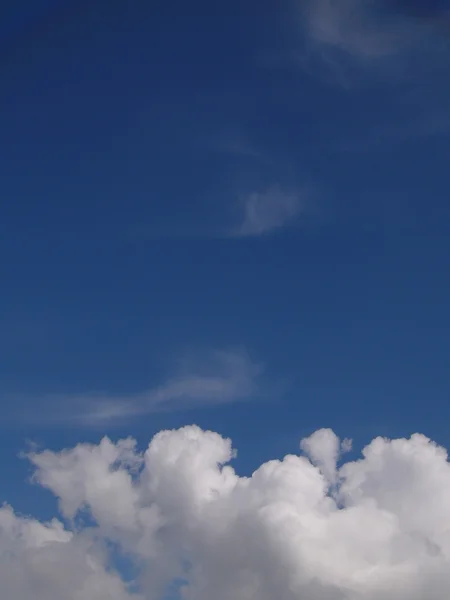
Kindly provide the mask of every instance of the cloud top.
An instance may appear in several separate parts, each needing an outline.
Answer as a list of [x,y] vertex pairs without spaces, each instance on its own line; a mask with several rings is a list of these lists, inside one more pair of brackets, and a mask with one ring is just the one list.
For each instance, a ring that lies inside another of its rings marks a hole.
[[[338,600],[446,600],[450,592],[450,469],[446,451],[418,433],[407,439],[374,439],[364,450],[361,459],[335,467],[341,443],[331,430],[321,430],[300,444],[307,455],[291,455],[262,464],[250,477],[240,477],[228,463],[235,456],[230,439],[194,426],[157,433],[143,455],[138,452],[132,439],[114,443],[105,437],[98,445],[82,444],[61,452],[46,451],[29,454],[36,483],[52,491],[58,498],[62,517],[75,525],[70,530],[57,520],[47,523],[16,515],[8,505],[0,509],[0,576],[3,600],[132,600],[164,600],[168,588],[179,587],[172,597],[188,600],[231,600]],[[117,556],[127,557],[134,568],[117,569]],[[91,526],[83,525],[86,513]]]

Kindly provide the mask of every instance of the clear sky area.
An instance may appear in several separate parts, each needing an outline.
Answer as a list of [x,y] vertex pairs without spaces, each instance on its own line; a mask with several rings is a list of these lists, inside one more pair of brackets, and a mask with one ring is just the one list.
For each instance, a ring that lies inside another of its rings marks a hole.
[[0,600],[447,600],[450,596],[450,469],[445,448],[450,448],[450,3],[445,0],[272,0],[228,2],[137,0],[2,0],[0,14]]

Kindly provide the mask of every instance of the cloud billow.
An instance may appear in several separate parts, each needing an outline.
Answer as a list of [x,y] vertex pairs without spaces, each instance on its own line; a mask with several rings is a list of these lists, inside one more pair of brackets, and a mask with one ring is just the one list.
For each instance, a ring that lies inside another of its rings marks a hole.
[[[450,469],[446,451],[418,433],[407,439],[375,439],[363,450],[362,459],[341,464],[343,451],[350,449],[348,440],[342,444],[330,429],[321,430],[302,442],[303,453],[264,463],[249,477],[239,477],[228,463],[234,456],[231,441],[213,432],[193,426],[158,433],[142,455],[131,439],[114,443],[105,437],[98,445],[82,444],[61,452],[46,451],[30,454],[35,482],[58,496],[61,515],[74,526],[70,530],[57,520],[47,523],[16,515],[8,505],[0,509],[0,571],[2,600],[164,600],[168,588],[178,581],[179,597],[188,600],[385,600],[447,600],[450,590]],[[112,546],[130,561],[137,576],[132,585],[110,551]],[[83,525],[82,515],[88,513],[93,526]]]

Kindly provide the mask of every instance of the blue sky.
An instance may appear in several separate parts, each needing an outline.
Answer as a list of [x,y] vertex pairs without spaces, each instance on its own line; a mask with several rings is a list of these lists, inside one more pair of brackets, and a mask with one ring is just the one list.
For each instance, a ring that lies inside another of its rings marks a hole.
[[18,509],[46,519],[54,504],[42,490],[24,487],[29,467],[16,456],[31,440],[46,448],[60,448],[110,435],[114,439],[131,434],[145,444],[155,432],[194,423],[233,438],[240,450],[238,464],[244,473],[271,457],[296,451],[299,439],[320,427],[330,427],[359,446],[377,435],[400,436],[419,431],[447,446],[450,442],[446,424],[449,414],[450,205],[448,191],[450,126],[449,31],[445,2],[436,2],[428,16],[418,15],[406,2],[384,3],[376,15],[355,0],[344,1],[335,9],[326,2],[171,3],[55,1],[31,0],[0,8],[0,178],[2,189],[0,208],[0,401],[2,497]]

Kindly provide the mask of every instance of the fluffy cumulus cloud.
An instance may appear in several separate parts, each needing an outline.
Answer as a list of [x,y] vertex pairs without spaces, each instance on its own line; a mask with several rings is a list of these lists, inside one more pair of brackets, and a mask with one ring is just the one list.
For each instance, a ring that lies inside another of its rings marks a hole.
[[36,483],[52,491],[59,499],[61,519],[46,523],[15,514],[8,505],[0,509],[0,576],[2,600],[162,600],[180,598],[190,600],[443,600],[450,596],[450,468],[445,450],[418,433],[409,439],[374,439],[363,451],[362,458],[342,464],[342,452],[349,449],[348,440],[342,445],[331,430],[320,430],[301,443],[302,452],[262,464],[250,477],[240,477],[229,464],[235,454],[230,441],[219,435],[193,426],[157,434],[142,455],[131,439],[114,443],[105,437],[98,445],[83,444],[61,452],[46,451],[29,454]]

